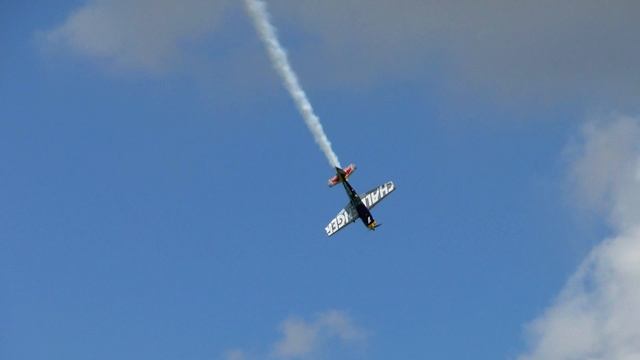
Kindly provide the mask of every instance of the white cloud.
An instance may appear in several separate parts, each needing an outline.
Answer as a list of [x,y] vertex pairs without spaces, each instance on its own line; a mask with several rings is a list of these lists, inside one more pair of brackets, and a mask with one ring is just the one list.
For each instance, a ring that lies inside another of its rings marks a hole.
[[237,349],[233,349],[226,352],[225,356],[225,360],[245,360],[246,358],[245,352],[241,350]]
[[366,82],[389,78],[410,80],[423,74],[440,74],[446,71],[448,80],[454,79],[464,89],[474,84],[512,97],[518,94],[534,94],[538,96],[554,96],[560,94],[599,96],[618,102],[621,96],[637,99],[640,88],[640,72],[636,64],[640,61],[640,49],[633,34],[640,32],[636,14],[640,11],[640,2],[626,1],[605,2],[594,0],[566,1],[542,0],[521,1],[495,0],[491,1],[379,0],[304,1],[290,0],[271,0],[276,24],[286,22],[296,27],[298,33],[306,33],[308,41],[299,45],[306,64],[310,63],[319,78],[341,79],[345,82]]
[[[349,347],[359,344],[363,344],[366,339],[366,332],[355,324],[353,320],[346,313],[336,310],[330,310],[318,314],[311,320],[305,320],[301,318],[292,316],[284,320],[280,325],[281,337],[270,346],[271,352],[258,358],[270,358],[282,360],[309,359],[320,357],[329,354],[339,353]],[[238,348],[226,352],[225,360],[243,360],[247,358],[246,353]]]
[[283,339],[278,342],[275,346],[274,354],[279,357],[288,358],[306,355],[312,351],[317,347],[318,329],[314,326],[305,322],[304,320],[293,318],[288,318],[282,325]]
[[92,0],[72,12],[62,25],[45,33],[44,37],[49,45],[67,48],[80,55],[90,57],[116,67],[138,69],[153,72],[162,71],[181,59],[184,48],[191,41],[212,31],[217,24],[227,0],[186,0],[182,1],[164,0]]
[[303,358],[319,351],[321,347],[329,342],[336,340],[345,343],[351,343],[363,340],[365,336],[364,332],[355,326],[350,318],[345,313],[335,310],[331,310],[318,315],[314,321],[308,322],[298,318],[292,317],[285,320],[281,326],[283,337],[275,344],[273,353],[277,358],[286,359],[292,359]]
[[625,228],[640,225],[640,190],[638,172],[640,168],[640,127],[636,119],[626,116],[614,116],[595,122],[588,123],[583,130],[584,143],[577,152],[572,168],[572,180],[578,193],[577,194],[583,205],[608,214],[612,225],[621,230]]
[[612,121],[588,124],[584,132],[584,144],[575,162],[573,173],[580,192],[588,203],[609,211],[611,221],[619,235],[604,241],[592,250],[576,272],[569,280],[552,306],[528,326],[530,350],[521,356],[521,360],[603,359],[640,359],[640,276],[640,195],[640,179],[637,174],[640,161],[640,122],[628,117],[620,117]]
[[[276,25],[284,34],[284,44],[290,51],[295,66],[307,83],[318,85],[322,83],[336,87],[369,85],[392,80],[426,81],[444,75],[445,84],[457,84],[460,89],[481,86],[485,93],[498,92],[510,97],[535,94],[536,98],[562,96],[596,98],[625,105],[637,99],[640,92],[640,47],[636,46],[636,35],[640,30],[636,14],[640,13],[640,2],[628,1],[603,2],[595,0],[559,1],[550,0],[513,2],[504,0],[487,1],[385,0],[326,0],[322,1],[270,0],[269,4]],[[162,70],[184,57],[185,44],[196,38],[212,34],[226,15],[239,14],[240,3],[227,0],[90,0],[87,4],[73,11],[62,25],[46,33],[48,43],[69,48],[78,54],[100,60],[114,66],[155,71]],[[245,60],[263,50],[256,45],[251,53],[229,51],[216,57],[219,66],[240,63],[250,66]],[[247,43],[246,39],[226,46],[236,49]],[[297,41],[287,41],[288,31],[295,32]],[[255,36],[248,31],[237,36]]]

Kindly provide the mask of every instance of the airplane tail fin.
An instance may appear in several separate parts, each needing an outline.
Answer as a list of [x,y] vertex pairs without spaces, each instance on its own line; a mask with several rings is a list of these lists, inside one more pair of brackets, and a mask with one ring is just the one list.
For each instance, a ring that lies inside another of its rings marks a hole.
[[328,182],[328,186],[331,187],[347,179],[356,169],[356,165],[353,163],[343,169],[336,167],[336,175],[329,179]]
[[374,220],[366,226],[371,230],[374,230],[382,225],[378,223]]

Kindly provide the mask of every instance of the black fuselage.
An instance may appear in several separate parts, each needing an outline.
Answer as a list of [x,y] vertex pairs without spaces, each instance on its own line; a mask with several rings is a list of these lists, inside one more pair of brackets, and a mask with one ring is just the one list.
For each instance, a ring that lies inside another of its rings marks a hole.
[[364,225],[371,229],[375,227],[375,221],[367,207],[363,203],[354,188],[349,184],[347,180],[343,178],[342,183],[349,198],[351,203],[356,210],[359,217],[362,221]]

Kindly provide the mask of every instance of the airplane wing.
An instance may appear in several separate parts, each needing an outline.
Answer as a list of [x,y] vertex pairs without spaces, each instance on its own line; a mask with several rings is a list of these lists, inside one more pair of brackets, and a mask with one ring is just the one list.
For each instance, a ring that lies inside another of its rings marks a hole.
[[350,202],[345,208],[341,210],[338,214],[325,228],[327,235],[330,236],[334,234],[341,229],[345,227],[349,224],[357,220],[358,218],[357,211]]
[[363,203],[368,209],[372,209],[375,205],[388,195],[395,190],[395,186],[393,182],[390,181],[382,185],[381,185],[370,191],[359,196]]

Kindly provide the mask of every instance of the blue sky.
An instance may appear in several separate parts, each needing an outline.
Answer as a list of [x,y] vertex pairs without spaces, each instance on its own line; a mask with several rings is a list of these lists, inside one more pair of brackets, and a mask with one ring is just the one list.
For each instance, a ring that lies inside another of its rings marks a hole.
[[[373,233],[356,223],[328,240],[323,227],[348,202],[342,190],[325,187],[331,171],[273,70],[242,8],[235,3],[187,1],[175,8],[171,1],[123,1],[11,2],[0,5],[0,38],[5,50],[0,65],[0,242],[0,357],[10,359],[430,359],[556,359],[590,355],[602,359],[637,353],[599,344],[597,334],[571,350],[547,345],[575,334],[554,322],[554,315],[566,308],[562,299],[598,297],[616,275],[580,292],[566,280],[591,258],[608,258],[592,248],[608,236],[612,244],[636,244],[634,233],[636,188],[629,172],[637,159],[635,107],[638,71],[624,65],[636,62],[637,54],[626,46],[628,24],[619,20],[620,11],[598,15],[616,25],[599,32],[583,21],[595,8],[569,12],[571,21],[555,21],[534,5],[533,18],[550,22],[537,37],[522,36],[529,23],[517,21],[521,10],[491,4],[479,16],[475,5],[434,7],[429,18],[424,5],[408,2],[395,13],[385,1],[312,4],[273,1],[272,14],[296,70],[342,162],[359,165],[351,183],[361,192],[392,179],[398,190],[373,211],[383,226]],[[577,39],[584,33],[609,40],[607,50]],[[524,53],[549,53],[552,60],[523,62]],[[595,315],[614,321],[617,314],[595,306]],[[634,267],[623,286],[631,286],[638,272]],[[614,68],[598,51],[611,51]],[[503,31],[487,25],[494,16]],[[630,312],[640,306],[630,295]],[[620,337],[638,339],[631,329]]]

